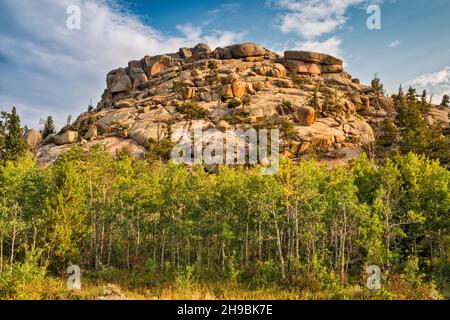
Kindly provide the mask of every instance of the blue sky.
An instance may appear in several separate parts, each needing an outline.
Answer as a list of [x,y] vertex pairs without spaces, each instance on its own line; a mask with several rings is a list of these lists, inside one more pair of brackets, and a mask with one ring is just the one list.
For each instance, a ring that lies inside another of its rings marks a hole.
[[[105,86],[105,77],[108,71],[143,56],[175,51],[182,46],[193,46],[200,42],[207,42],[213,48],[241,42],[257,42],[274,51],[281,52],[286,49],[300,49],[324,52],[343,57],[347,71],[367,84],[377,72],[389,92],[395,91],[400,84],[412,84],[420,89],[427,88],[439,100],[444,93],[450,93],[450,26],[448,22],[450,0],[306,0],[186,1],[76,0],[0,0],[0,109],[5,110],[16,104],[25,125],[39,128],[39,120],[52,114],[61,127],[69,114],[75,116],[86,109],[90,99],[97,103]],[[81,30],[70,30],[66,28],[67,6],[75,4],[81,8]],[[370,4],[378,4],[381,9],[381,30],[369,30],[366,25],[369,14],[365,11]]]

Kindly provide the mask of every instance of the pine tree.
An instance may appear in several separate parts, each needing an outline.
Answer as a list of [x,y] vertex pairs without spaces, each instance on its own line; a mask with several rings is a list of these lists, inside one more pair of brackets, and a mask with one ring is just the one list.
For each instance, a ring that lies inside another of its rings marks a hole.
[[4,122],[0,120],[0,150],[4,147],[5,143],[6,134],[6,130]]
[[392,95],[392,99],[393,99],[395,105],[400,105],[405,104],[405,98],[403,88],[401,84],[399,87],[398,94],[396,95]]
[[423,90],[421,97],[421,108],[422,114],[426,114],[430,109],[430,103],[428,102],[427,95],[427,91],[425,90]]
[[27,142],[24,137],[23,129],[20,125],[20,118],[17,112],[15,107],[13,107],[11,113],[5,112],[1,113],[3,119],[4,133],[4,146],[0,153],[0,158],[2,162],[11,161],[16,161],[20,156],[24,155],[29,148]]
[[377,95],[381,94],[382,96],[384,93],[384,88],[383,84],[382,84],[380,79],[376,73],[374,77],[374,78],[371,83],[371,86]]
[[445,94],[443,97],[442,101],[440,105],[440,106],[444,107],[448,107],[446,108],[450,107],[450,99],[449,95]]
[[417,102],[417,90],[415,88],[411,87],[410,86],[406,95],[406,99],[408,103],[413,103]]
[[46,120],[44,122],[44,127],[42,131],[42,133],[43,139],[44,139],[50,135],[55,133],[55,129],[54,122],[52,116],[48,116]]

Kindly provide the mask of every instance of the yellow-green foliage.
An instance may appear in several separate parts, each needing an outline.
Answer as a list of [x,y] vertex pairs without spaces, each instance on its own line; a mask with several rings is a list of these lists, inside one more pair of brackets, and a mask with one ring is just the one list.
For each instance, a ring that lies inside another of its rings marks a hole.
[[[413,154],[386,159],[382,165],[376,166],[362,157],[354,166],[327,168],[314,161],[294,162],[282,161],[278,172],[272,176],[262,176],[258,166],[237,169],[221,166],[217,174],[208,174],[202,166],[187,168],[168,162],[137,160],[125,155],[115,159],[98,147],[87,152],[75,147],[47,168],[37,167],[29,157],[0,167],[0,234],[4,259],[2,264],[0,298],[71,299],[89,299],[97,297],[106,283],[116,284],[131,298],[227,298],[383,299],[439,298],[434,281],[442,293],[448,293],[448,250],[442,254],[440,244],[448,243],[448,214],[450,210],[450,173],[435,161]],[[67,292],[62,276],[68,266],[78,264],[83,271],[82,292]],[[383,279],[382,290],[376,292],[365,289],[366,267],[372,263],[381,267]],[[413,244],[415,249],[405,256],[403,248]],[[431,256],[429,240],[435,244]]]

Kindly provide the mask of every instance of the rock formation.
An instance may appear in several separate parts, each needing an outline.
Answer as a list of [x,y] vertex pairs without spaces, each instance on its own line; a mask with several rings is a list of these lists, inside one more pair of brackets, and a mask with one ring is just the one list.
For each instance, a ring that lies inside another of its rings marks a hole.
[[203,121],[205,128],[216,128],[223,131],[231,128],[268,127],[281,126],[286,122],[290,123],[291,131],[282,135],[285,156],[300,157],[311,152],[328,157],[353,157],[362,151],[362,147],[374,141],[374,126],[394,108],[391,98],[377,96],[371,87],[363,85],[344,70],[342,60],[326,54],[302,51],[287,51],[281,56],[254,43],[243,43],[213,50],[206,44],[199,44],[192,48],[180,48],[178,52],[146,57],[128,62],[127,66],[112,70],[106,76],[106,88],[96,109],[80,115],[72,125],[63,129],[59,134],[46,139],[38,151],[42,162],[50,162],[76,142],[85,149],[101,142],[112,155],[125,146],[137,157],[143,157],[149,141],[160,141],[169,137],[175,128],[192,129],[194,121]]

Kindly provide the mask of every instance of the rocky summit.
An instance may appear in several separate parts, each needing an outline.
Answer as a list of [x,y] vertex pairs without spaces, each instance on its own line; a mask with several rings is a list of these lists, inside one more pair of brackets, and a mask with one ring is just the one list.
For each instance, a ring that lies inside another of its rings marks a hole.
[[[199,44],[192,48],[180,48],[178,52],[144,57],[140,60],[129,61],[127,65],[111,71],[106,75],[106,88],[98,105],[94,110],[81,114],[74,123],[63,128],[58,134],[47,137],[36,150],[41,163],[50,163],[76,143],[86,150],[97,144],[102,144],[107,151],[114,155],[125,148],[135,157],[142,158],[150,144],[172,138],[171,133],[176,129],[191,129],[195,123],[202,124],[204,129],[216,128],[223,131],[234,128],[280,128],[283,154],[288,157],[303,158],[313,154],[326,161],[345,162],[357,156],[373,144],[379,123],[393,112],[394,106],[392,99],[375,92],[373,88],[363,84],[344,70],[343,61],[327,54],[303,51],[286,51],[283,56],[252,43],[243,43],[213,50],[206,44]],[[434,121],[440,114],[436,112],[428,121]],[[441,116],[447,125],[449,117]]]

